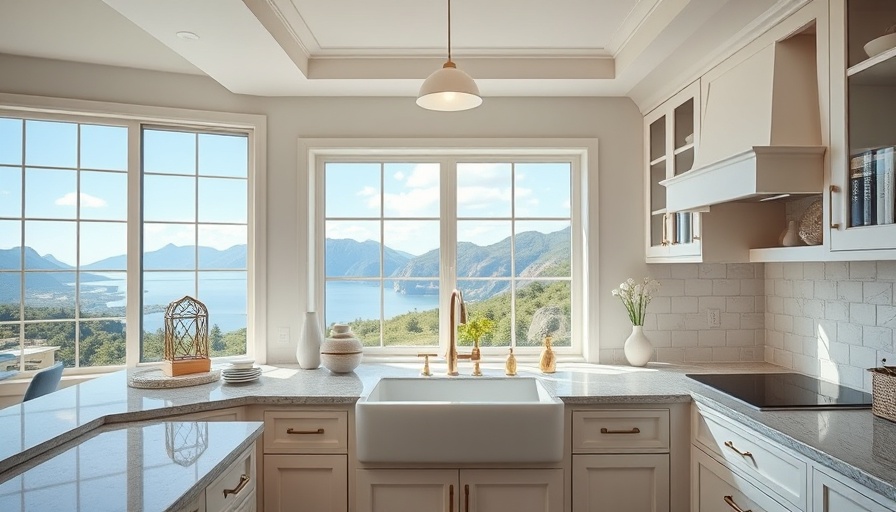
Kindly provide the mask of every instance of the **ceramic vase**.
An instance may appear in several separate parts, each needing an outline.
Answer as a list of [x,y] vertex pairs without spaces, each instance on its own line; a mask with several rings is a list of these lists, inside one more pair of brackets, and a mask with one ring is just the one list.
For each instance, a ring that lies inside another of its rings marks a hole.
[[640,367],[645,366],[653,354],[653,348],[649,340],[643,332],[643,327],[638,325],[632,326],[632,332],[626,340],[624,344],[624,352],[626,359],[630,365]]
[[799,245],[800,243],[799,235],[795,220],[791,220],[788,222],[788,226],[781,239],[781,245],[785,247],[790,247]]
[[541,372],[548,374],[556,372],[556,358],[552,348],[552,336],[545,336],[544,341],[544,347],[541,353],[539,365]]
[[334,373],[348,373],[353,371],[361,362],[363,355],[363,345],[354,335],[349,325],[343,324],[334,324],[329,335],[324,341],[320,350],[322,365]]
[[297,362],[302,369],[315,369],[319,367],[321,362],[320,351],[323,340],[323,336],[319,324],[316,312],[306,312],[301,336],[298,342],[296,353]]

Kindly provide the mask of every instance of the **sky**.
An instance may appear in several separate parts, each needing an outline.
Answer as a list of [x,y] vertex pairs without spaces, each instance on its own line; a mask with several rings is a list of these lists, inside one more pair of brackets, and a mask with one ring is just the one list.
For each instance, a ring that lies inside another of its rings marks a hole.
[[[23,244],[74,266],[79,249],[81,265],[126,253],[127,179],[127,127],[0,118],[0,250]],[[222,250],[247,241],[247,139],[243,136],[152,130],[144,130],[144,251],[151,252],[171,243],[182,246],[197,244]],[[438,163],[328,163],[326,169],[326,237],[380,241],[380,207],[385,215],[383,243],[391,248],[418,255],[439,247],[440,180]],[[515,212],[517,219],[531,217],[517,223],[517,232],[533,230],[549,233],[568,227],[570,211],[570,167],[568,163],[458,163],[458,240],[487,246],[511,236],[511,217]]]
[[[387,247],[418,255],[439,247],[440,180],[438,163],[391,163],[328,163],[325,169],[326,193],[326,237],[331,238],[351,238],[359,241],[380,239],[379,219],[381,207],[385,217],[383,242]],[[534,219],[517,221],[517,232],[529,231],[554,232],[570,226],[570,163],[553,163],[459,163],[457,173],[458,193],[458,240],[470,242],[483,246],[495,243],[512,235],[510,217],[515,213],[517,219],[529,217]]]
[[[24,244],[42,255],[51,254],[61,261],[74,266],[79,249],[81,265],[126,253],[127,179],[128,148],[126,127],[0,118],[0,250],[20,246],[24,235]],[[167,244],[194,245],[198,231],[198,244],[221,249],[246,243],[248,146],[246,137],[223,134],[201,134],[156,130],[144,130],[144,250],[150,252]]]

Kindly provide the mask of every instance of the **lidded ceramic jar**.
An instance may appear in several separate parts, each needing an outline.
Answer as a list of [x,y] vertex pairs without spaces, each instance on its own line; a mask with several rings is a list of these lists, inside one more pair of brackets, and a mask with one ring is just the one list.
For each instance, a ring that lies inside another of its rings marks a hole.
[[330,336],[325,339],[321,346],[321,364],[334,373],[350,373],[362,362],[363,348],[361,343],[354,335],[349,325],[345,324],[334,324],[330,332]]

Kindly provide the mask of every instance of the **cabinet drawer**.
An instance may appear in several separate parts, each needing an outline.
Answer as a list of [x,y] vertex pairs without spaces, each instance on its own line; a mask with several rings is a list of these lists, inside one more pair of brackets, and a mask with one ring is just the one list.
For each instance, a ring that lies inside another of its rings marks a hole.
[[697,406],[694,410],[694,421],[693,434],[697,443],[741,473],[756,480],[784,499],[800,508],[805,510],[807,505],[807,464],[775,443],[766,440],[757,433],[745,430],[718,413],[702,409]]
[[575,453],[646,453],[669,452],[670,436],[669,426],[670,418],[668,409],[626,409],[615,410],[574,411],[572,415],[572,448]]
[[206,508],[208,512],[240,510],[248,496],[252,495],[254,504],[254,492],[256,484],[255,461],[255,444],[243,452],[237,460],[220,476],[206,488]]
[[347,453],[348,422],[347,411],[265,411],[264,416],[264,453]]
[[780,512],[797,511],[797,508],[787,506],[778,502],[741,476],[721,464],[704,453],[696,447],[692,447],[691,461],[692,485],[692,512],[715,512],[723,510],[731,512],[737,510],[757,512]]
[[835,474],[828,474],[816,468],[813,471],[813,502],[814,510],[821,512],[891,512],[896,509],[896,502],[878,494],[863,486]]

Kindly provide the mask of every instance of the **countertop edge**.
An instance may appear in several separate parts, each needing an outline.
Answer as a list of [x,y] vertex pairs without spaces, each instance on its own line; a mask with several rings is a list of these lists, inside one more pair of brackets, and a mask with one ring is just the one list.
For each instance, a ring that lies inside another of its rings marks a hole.
[[807,444],[738,411],[708,396],[692,391],[693,402],[704,405],[759,433],[807,458],[892,500],[896,500],[896,486],[866,471]]
[[228,468],[241,455],[262,435],[263,431],[264,423],[259,421],[251,421],[243,423],[257,423],[256,429],[248,436],[233,450],[201,478],[197,481],[189,491],[184,494],[167,508],[166,507],[165,512],[174,512],[184,510],[186,506],[194,501],[198,496],[200,492],[204,490]]

